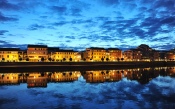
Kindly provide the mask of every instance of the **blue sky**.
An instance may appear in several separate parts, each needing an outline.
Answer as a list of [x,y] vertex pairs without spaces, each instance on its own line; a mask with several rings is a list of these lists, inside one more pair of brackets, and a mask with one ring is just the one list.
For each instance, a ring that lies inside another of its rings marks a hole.
[[26,48],[28,44],[45,44],[51,47],[56,47],[72,49],[79,50],[83,50],[89,47],[119,48],[123,50],[136,47],[142,44],[146,44],[153,48],[160,50],[165,49],[173,49],[175,46],[175,0],[0,0],[0,47],[15,47]]

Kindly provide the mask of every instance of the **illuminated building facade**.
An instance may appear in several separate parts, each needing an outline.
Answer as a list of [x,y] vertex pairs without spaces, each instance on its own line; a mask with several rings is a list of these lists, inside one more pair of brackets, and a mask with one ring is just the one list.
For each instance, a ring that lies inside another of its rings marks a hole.
[[[117,61],[121,60],[125,60],[123,59],[122,58],[122,50],[121,50],[117,48],[108,48],[107,51],[107,56],[106,60],[107,62],[109,58],[110,61],[114,61],[119,60]],[[108,59],[107,60],[107,58],[108,58]]]
[[19,61],[19,57],[18,52],[19,52],[19,48],[0,48],[0,61],[3,62],[14,62]]
[[124,60],[128,61],[132,61],[133,59],[133,54],[132,50],[127,50],[123,52],[123,54]]
[[167,52],[165,55],[165,59],[168,61],[174,61],[175,59],[175,54],[171,52]]
[[42,61],[46,61],[48,58],[48,49],[47,45],[28,45],[27,50],[27,56],[26,60],[28,61],[35,62]]
[[85,52],[85,56],[87,57],[85,57],[86,61],[105,61],[106,59],[106,50],[104,48],[90,47],[92,48],[87,48]]
[[123,54],[124,60],[129,61],[140,61],[142,58],[142,52],[140,50],[136,49],[129,49],[131,50],[127,50],[123,52]]
[[78,52],[71,50],[58,50],[60,51],[53,52],[51,57],[52,57],[53,60],[62,62],[65,61],[79,61],[81,59],[81,55],[78,54]]

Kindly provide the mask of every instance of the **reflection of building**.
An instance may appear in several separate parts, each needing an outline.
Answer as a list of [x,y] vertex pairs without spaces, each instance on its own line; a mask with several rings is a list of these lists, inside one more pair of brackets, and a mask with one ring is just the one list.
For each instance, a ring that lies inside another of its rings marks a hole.
[[94,83],[92,82],[96,83],[97,82],[106,82],[109,81],[107,82],[112,81],[118,81],[122,79],[122,73],[120,71],[114,70],[108,70],[110,71],[106,70],[103,70],[99,71],[86,71],[84,75],[83,75],[86,80],[86,82]]
[[81,76],[80,72],[76,71],[71,71],[73,72],[56,72],[51,75],[51,82],[65,82],[74,81],[78,80],[78,77]]
[[0,76],[0,85],[6,85],[9,84],[7,85],[12,84],[20,84],[18,78],[18,73],[1,73]]
[[47,59],[48,57],[48,50],[47,45],[28,45],[27,50],[27,54],[28,58],[27,61],[29,58],[29,61],[34,62],[43,61]]
[[141,69],[139,68],[137,69],[131,69],[125,70],[126,74],[125,73],[125,77],[127,77],[127,79],[132,80],[137,80],[139,83],[144,84],[148,83],[153,78],[157,77],[159,74],[158,72],[160,71],[156,69],[145,68]]
[[19,49],[20,48],[0,48],[0,61],[6,62],[4,61],[8,62],[12,62],[19,61],[18,53]]
[[33,74],[29,74],[29,76],[27,78],[27,86],[28,88],[35,87],[47,87],[47,77],[41,76],[41,74],[39,73],[31,73]]

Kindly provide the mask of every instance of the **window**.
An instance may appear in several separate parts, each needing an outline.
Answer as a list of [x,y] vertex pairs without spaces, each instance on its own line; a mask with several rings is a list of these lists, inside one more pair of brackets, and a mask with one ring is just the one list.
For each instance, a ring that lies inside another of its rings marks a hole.
[[9,58],[9,55],[7,55],[7,58]]

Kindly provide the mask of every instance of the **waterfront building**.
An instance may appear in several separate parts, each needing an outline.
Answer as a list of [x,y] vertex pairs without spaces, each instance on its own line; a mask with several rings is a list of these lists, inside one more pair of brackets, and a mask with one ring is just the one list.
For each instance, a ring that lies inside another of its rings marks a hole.
[[67,61],[79,61],[81,59],[81,55],[78,55],[80,54],[76,51],[70,50],[59,50],[57,51],[52,53],[52,56],[50,57],[54,58],[52,59],[58,62],[59,60],[60,62]]
[[48,49],[47,45],[28,45],[27,50],[27,56],[26,61],[35,62],[42,61],[46,61],[48,58]]
[[140,45],[136,48],[142,52],[142,60],[145,61],[159,61],[160,60],[160,56],[159,51],[157,51],[151,48],[147,45],[146,44],[142,44]]
[[48,61],[54,61],[54,56],[53,58],[54,54],[53,56],[54,53],[59,51],[60,50],[59,47],[48,47]]
[[18,73],[0,73],[0,85],[11,85],[20,84],[18,77]]
[[19,57],[18,52],[19,52],[19,48],[0,48],[0,61],[5,62],[14,62],[19,61]]
[[123,52],[123,54],[124,60],[129,61],[141,61],[142,57],[142,52],[140,50],[136,49],[129,49],[131,50],[127,50]]
[[86,61],[105,61],[106,59],[106,50],[104,48],[92,47],[90,48],[86,48],[85,54],[86,58],[85,56]]
[[123,57],[125,61],[132,61],[133,57],[133,53],[132,50],[127,50],[123,52]]
[[140,61],[142,58],[142,54],[140,50],[136,49],[131,49],[133,57],[133,59],[131,60],[136,61]]
[[155,50],[152,51],[152,55],[151,58],[152,56],[152,61],[160,61],[160,52]]
[[108,48],[107,50],[106,57],[106,61],[110,60],[111,61],[119,61],[119,60],[123,61],[124,60],[122,56],[122,50],[121,50],[117,48]]
[[165,59],[168,61],[174,61],[175,60],[175,56],[173,52],[167,52],[165,55]]
[[23,61],[26,60],[27,53],[26,50],[19,50],[18,53],[19,57],[19,61]]

